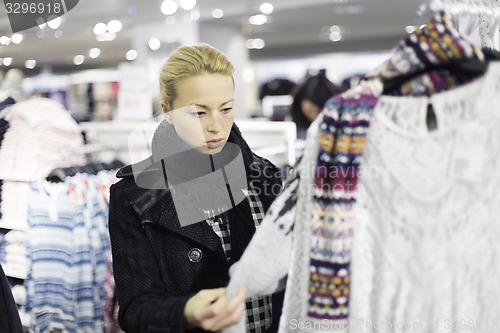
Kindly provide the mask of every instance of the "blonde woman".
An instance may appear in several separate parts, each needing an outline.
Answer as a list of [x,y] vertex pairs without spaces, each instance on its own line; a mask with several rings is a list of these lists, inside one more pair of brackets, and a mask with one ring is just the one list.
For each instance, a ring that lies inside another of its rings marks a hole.
[[121,180],[111,188],[109,225],[117,294],[120,308],[119,323],[125,332],[195,332],[216,331],[236,323],[243,311],[247,311],[247,330],[253,332],[266,332],[272,324],[272,296],[245,300],[244,288],[231,300],[225,298],[225,287],[229,280],[228,268],[238,260],[271,203],[281,190],[281,180],[278,169],[267,160],[252,153],[234,122],[234,91],[233,66],[222,52],[206,44],[181,47],[173,52],[162,67],[160,74],[160,92],[165,119],[157,129],[152,142],[152,156],[146,160],[123,168],[118,174]]

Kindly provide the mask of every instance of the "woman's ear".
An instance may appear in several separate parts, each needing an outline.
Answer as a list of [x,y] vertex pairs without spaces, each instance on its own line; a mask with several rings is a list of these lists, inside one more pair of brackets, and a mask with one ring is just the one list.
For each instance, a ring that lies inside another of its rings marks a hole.
[[168,109],[162,102],[161,106],[163,111],[165,115],[165,120],[166,118],[167,122],[173,125],[172,115],[171,111],[170,113]]

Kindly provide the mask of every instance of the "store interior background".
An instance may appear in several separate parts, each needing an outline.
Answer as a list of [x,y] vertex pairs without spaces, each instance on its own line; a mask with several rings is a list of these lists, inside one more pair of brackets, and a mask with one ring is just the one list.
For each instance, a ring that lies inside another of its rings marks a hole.
[[[29,312],[25,312],[26,291],[21,287],[28,277],[29,264],[25,256],[28,225],[29,185],[36,182],[56,187],[49,178],[49,171],[68,167],[71,172],[92,163],[120,161],[122,165],[138,161],[149,156],[152,135],[161,118],[158,79],[160,66],[177,46],[206,42],[223,51],[235,67],[235,105],[236,121],[252,150],[259,155],[267,158],[287,172],[293,166],[304,147],[304,142],[297,139],[295,123],[288,121],[273,121],[273,111],[282,112],[290,101],[289,95],[260,99],[262,86],[278,78],[298,84],[306,75],[324,69],[328,78],[340,87],[347,80],[354,86],[358,75],[373,70],[390,56],[392,49],[409,34],[429,20],[429,14],[420,14],[420,8],[427,1],[403,0],[81,0],[74,8],[62,16],[45,24],[13,34],[4,5],[0,7],[0,74],[0,92],[7,94],[12,92],[6,75],[13,69],[21,69],[25,76],[16,94],[21,102],[35,96],[47,97],[60,102],[72,117],[70,125],[77,124],[76,135],[81,140],[80,129],[85,139],[73,145],[63,139],[54,140],[65,146],[64,150],[42,142],[49,132],[62,129],[50,119],[39,128],[24,131],[28,140],[14,136],[13,156],[19,157],[10,161],[0,153],[1,212],[0,233],[5,233],[4,243],[0,234],[0,263],[11,284],[17,287],[13,292],[24,326],[29,327],[32,322]],[[10,242],[14,245],[14,261],[7,260],[2,248]],[[468,31],[470,40],[479,44],[478,29]],[[57,156],[48,164],[39,163],[45,156]],[[9,119],[8,107],[1,111],[0,119]],[[20,146],[34,153],[25,159]],[[500,39],[497,34],[495,49],[500,50]],[[81,157],[79,165],[71,164],[75,157]],[[458,29],[465,34],[467,28],[466,23]],[[35,116],[40,111],[37,107],[31,110]],[[10,196],[5,185],[10,185]]]
[[[79,2],[71,11],[49,23],[20,32],[21,37],[13,35],[6,12],[0,10],[0,69],[4,74],[11,68],[23,69],[25,76],[20,90],[25,98],[36,94],[60,100],[96,144],[114,142],[116,150],[125,150],[132,130],[152,119],[160,104],[157,79],[160,65],[177,46],[207,42],[225,52],[235,66],[235,113],[253,149],[266,146],[260,153],[277,163],[293,162],[296,155],[290,147],[295,145],[293,123],[245,125],[250,118],[255,124],[270,118],[269,103],[280,104],[279,98],[265,104],[259,97],[263,85],[277,78],[299,83],[306,73],[325,69],[329,79],[340,86],[346,79],[373,69],[388,57],[392,48],[407,34],[426,22],[428,18],[417,13],[422,2],[411,0],[307,0],[237,0],[233,1],[211,0],[156,0],[152,1],[87,0]],[[146,156],[147,148],[136,155],[128,151],[120,156],[125,162],[132,162]],[[117,152],[108,153],[108,157],[103,152],[98,158],[114,158]],[[277,150],[269,150],[269,141],[278,143]],[[279,158],[276,151],[286,152]],[[269,136],[261,135],[269,128]]]

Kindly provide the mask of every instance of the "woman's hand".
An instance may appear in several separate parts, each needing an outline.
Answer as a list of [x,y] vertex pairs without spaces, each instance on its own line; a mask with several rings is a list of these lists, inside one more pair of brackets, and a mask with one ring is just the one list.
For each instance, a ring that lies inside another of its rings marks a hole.
[[186,325],[186,329],[190,329],[196,327],[200,327],[205,330],[212,331],[216,331],[238,323],[245,308],[245,302],[246,288],[244,285],[231,300],[227,300],[226,296],[226,288],[208,289],[202,290],[188,300],[184,309],[184,314]]

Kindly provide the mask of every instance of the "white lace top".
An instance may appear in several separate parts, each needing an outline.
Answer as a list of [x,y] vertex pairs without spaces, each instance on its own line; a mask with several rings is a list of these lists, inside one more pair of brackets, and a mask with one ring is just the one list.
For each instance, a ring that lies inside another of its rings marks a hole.
[[[363,168],[358,193],[357,219],[355,228],[351,266],[350,332],[500,332],[500,64],[490,63],[488,72],[481,78],[465,86],[427,98],[381,96],[375,108],[363,157]],[[437,130],[428,132],[426,122],[427,106],[432,103],[437,120]]]

